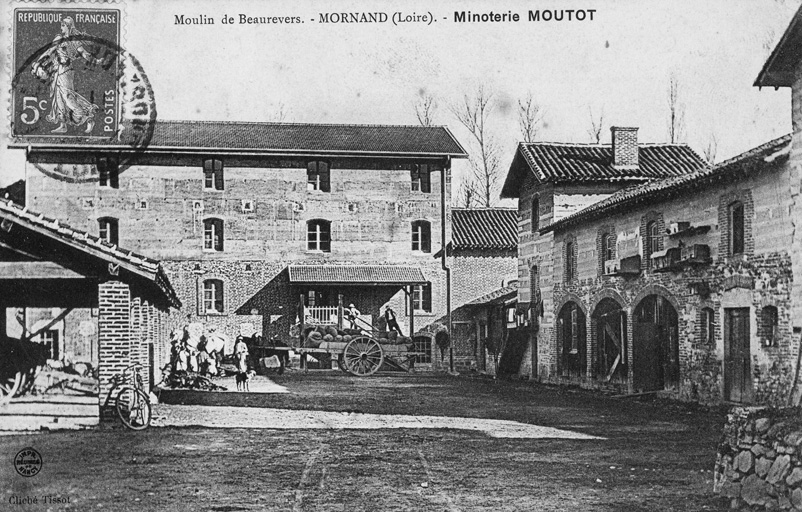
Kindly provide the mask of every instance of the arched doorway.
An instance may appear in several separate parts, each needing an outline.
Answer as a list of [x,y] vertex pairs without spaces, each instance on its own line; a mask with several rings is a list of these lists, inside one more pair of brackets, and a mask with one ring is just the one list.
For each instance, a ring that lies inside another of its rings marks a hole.
[[561,375],[575,379],[582,379],[586,373],[587,360],[586,355],[586,320],[584,312],[576,302],[569,301],[560,310],[557,320],[557,337],[561,355],[560,359]]
[[679,381],[678,318],[676,310],[668,300],[658,295],[648,295],[635,308],[633,320],[633,371],[634,389],[641,391],[650,391],[676,387]]
[[615,299],[605,298],[599,302],[592,315],[594,320],[596,345],[595,372],[597,379],[603,382],[609,382],[619,384],[626,384],[628,376],[626,317],[626,313]]

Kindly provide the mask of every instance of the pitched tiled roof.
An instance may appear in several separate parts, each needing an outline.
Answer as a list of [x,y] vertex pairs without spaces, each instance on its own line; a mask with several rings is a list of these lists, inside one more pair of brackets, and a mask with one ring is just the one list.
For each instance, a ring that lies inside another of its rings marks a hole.
[[[466,157],[465,151],[446,127],[439,126],[363,125],[195,121],[174,121],[158,120],[146,148],[151,150],[164,149],[195,149],[229,151],[235,152],[370,155],[376,154]],[[27,138],[17,145],[47,148],[61,148],[77,144],[70,139],[44,138]],[[100,147],[121,146],[129,149],[136,131],[124,128],[120,141],[100,140],[92,142]]]
[[292,264],[288,266],[290,283],[307,284],[317,283],[326,284],[357,285],[400,285],[423,284],[427,282],[420,268],[414,266],[394,265],[328,264]]
[[622,189],[609,197],[541,229],[541,234],[589,219],[609,214],[637,203],[647,201],[651,203],[666,200],[680,193],[696,189],[714,180],[741,175],[757,170],[769,163],[778,162],[787,157],[790,150],[791,138],[790,134],[764,144],[715,166],[684,175],[655,181]]
[[780,40],[765,63],[754,84],[756,86],[791,87],[795,79],[795,74],[802,52],[799,48],[802,48],[802,6],[800,6]]
[[0,219],[12,222],[100,258],[122,266],[133,273],[146,278],[155,283],[173,307],[180,307],[180,301],[177,297],[159,261],[148,258],[106,242],[98,237],[82,231],[74,229],[58,220],[46,217],[42,214],[35,213],[6,199],[0,199]]
[[451,248],[458,249],[490,249],[517,250],[518,238],[518,218],[517,209],[503,208],[480,208],[474,209],[452,208],[452,237]]
[[702,158],[685,144],[639,144],[639,165],[634,168],[615,168],[612,164],[612,144],[578,144],[537,142],[520,144],[502,189],[501,197],[508,198],[518,197],[521,185],[527,172],[531,172],[541,182],[645,181],[652,179],[683,175],[707,166]]

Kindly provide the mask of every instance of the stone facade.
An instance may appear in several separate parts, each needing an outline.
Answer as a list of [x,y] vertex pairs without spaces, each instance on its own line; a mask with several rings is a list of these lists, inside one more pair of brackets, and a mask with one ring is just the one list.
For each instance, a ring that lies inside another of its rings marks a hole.
[[[678,398],[710,403],[726,400],[775,405],[786,403],[795,384],[794,373],[799,347],[792,339],[791,298],[793,278],[791,246],[792,228],[788,215],[792,199],[785,188],[776,186],[790,179],[790,166],[781,158],[739,175],[664,199],[655,193],[638,206],[589,217],[555,229],[553,299],[543,324],[563,317],[549,334],[550,372],[553,382],[569,382],[589,387],[613,388],[619,392],[660,391]],[[561,313],[566,306],[579,306],[585,319],[586,364],[581,375],[568,375],[565,369],[569,327]],[[639,268],[628,274],[606,272],[600,239],[606,233],[615,234],[618,249],[634,250],[640,260]],[[665,269],[649,253],[707,245],[710,255]],[[733,335],[726,332],[730,324],[735,325],[734,310],[745,311],[745,354],[733,355]],[[732,204],[743,204],[743,254],[732,254]],[[605,343],[622,343],[619,362],[603,361]],[[573,280],[566,281],[566,246],[570,240],[575,248]],[[750,370],[747,377],[735,376],[726,370],[741,355]],[[619,314],[622,333],[602,317]],[[666,233],[671,225],[685,222],[693,229],[677,229],[675,234]],[[733,382],[745,378],[735,393]],[[711,312],[712,318],[703,317],[703,309]],[[651,379],[650,373],[657,371],[660,379]],[[614,364],[617,371],[611,376],[608,371]]]
[[[521,374],[541,380],[550,380],[556,367],[556,359],[548,341],[554,334],[553,301],[552,290],[555,283],[554,268],[553,254],[554,242],[552,233],[541,234],[532,230],[533,215],[537,215],[539,227],[546,226],[607,197],[621,188],[625,184],[603,183],[587,185],[540,183],[531,174],[524,180],[519,201],[519,246],[518,261],[519,303],[528,305],[532,303],[531,290],[540,289],[544,316],[538,319],[538,329],[528,324],[522,327],[529,332],[530,344],[524,357]],[[533,267],[537,267],[538,283],[533,287],[531,279]],[[538,212],[531,211],[537,197]]]
[[[161,342],[155,349],[157,359],[169,358],[168,332],[195,320],[216,327],[233,339],[237,334],[257,332],[286,341],[295,318],[301,293],[308,294],[311,288],[289,285],[286,267],[292,263],[404,264],[419,267],[432,288],[431,311],[415,311],[416,330],[446,313],[446,275],[432,255],[441,248],[441,179],[445,177],[446,216],[450,197],[450,171],[447,159],[321,158],[192,155],[178,153],[168,156],[144,153],[120,173],[117,188],[102,186],[96,181],[69,183],[52,177],[58,167],[78,162],[75,156],[55,153],[45,156],[32,154],[27,165],[27,207],[43,211],[89,233],[99,233],[99,219],[116,219],[119,245],[161,261],[184,307],[169,317],[164,332],[154,333]],[[329,287],[314,288],[333,306],[341,293],[346,303],[354,302],[366,318],[378,318],[381,307],[388,303],[398,314],[403,331],[410,327],[408,299],[401,287]],[[307,222],[316,218],[330,222],[331,252],[307,251]],[[311,161],[325,161],[330,167],[330,191],[307,190],[307,164]],[[222,280],[224,301],[222,313],[209,314],[203,307],[204,280]],[[223,160],[223,190],[204,187],[203,160],[211,156]],[[211,250],[204,239],[205,221],[211,219],[223,221],[223,250]],[[432,165],[430,191],[414,190],[410,185],[413,166],[423,163]],[[412,222],[426,221],[432,246],[425,251],[412,249]],[[451,238],[446,222],[446,239]]]

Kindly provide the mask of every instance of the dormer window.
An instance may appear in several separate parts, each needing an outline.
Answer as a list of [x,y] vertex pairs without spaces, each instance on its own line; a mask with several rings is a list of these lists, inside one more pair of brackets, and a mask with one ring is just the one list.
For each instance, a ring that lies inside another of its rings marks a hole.
[[215,190],[220,191],[224,189],[223,165],[221,160],[217,159],[207,159],[203,161],[204,179],[204,190]]
[[431,193],[431,186],[430,175],[431,169],[429,165],[425,164],[416,164],[412,166],[411,173],[411,191],[419,191],[425,193]]
[[116,159],[108,157],[99,157],[97,160],[97,166],[99,177],[99,186],[103,187],[116,189],[119,188],[119,167]]
[[307,171],[307,191],[313,191],[330,192],[330,169],[328,163],[321,161],[308,162]]

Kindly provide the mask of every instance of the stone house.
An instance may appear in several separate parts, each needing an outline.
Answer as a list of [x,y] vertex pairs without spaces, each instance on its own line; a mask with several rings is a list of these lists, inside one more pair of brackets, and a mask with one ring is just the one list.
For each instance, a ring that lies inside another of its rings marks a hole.
[[516,323],[529,340],[522,367],[523,375],[543,380],[556,378],[558,365],[557,353],[552,344],[555,323],[552,287],[559,277],[554,275],[553,234],[539,230],[607,197],[624,188],[657,179],[684,175],[705,167],[703,160],[685,144],[642,144],[637,141],[637,128],[612,127],[612,144],[587,144],[535,142],[519,144],[501,191],[501,198],[518,198],[518,310]]
[[[789,214],[792,225],[790,244],[793,277],[792,294],[792,315],[793,323],[792,332],[795,346],[802,343],[802,231],[796,228],[802,218],[802,51],[799,46],[802,39],[802,6],[795,14],[788,27],[759,74],[754,85],[760,87],[791,88],[791,118],[793,129],[791,137],[789,164],[789,181],[782,186],[789,188],[790,200]],[[797,387],[795,391],[794,403],[800,403],[800,391]]]
[[[393,306],[403,330],[414,330],[445,314],[449,289],[445,261],[431,258],[450,236],[448,228],[451,159],[466,157],[464,150],[445,127],[157,121],[146,145],[128,139],[132,131],[123,131],[121,139],[73,147],[45,137],[11,145],[26,149],[27,207],[64,220],[109,242],[161,260],[184,308],[170,316],[170,327],[176,329],[190,321],[216,327],[230,337],[260,333],[267,338],[289,341],[292,326],[299,321],[300,302],[313,317],[326,320],[337,310],[338,301],[355,304],[368,324],[377,318],[383,305]],[[418,348],[430,355],[431,345]],[[435,359],[427,355],[418,366]]]
[[786,185],[790,178],[788,159],[791,137],[786,135],[716,166],[622,190],[601,201],[543,227],[539,232],[553,235],[552,329],[548,343],[557,366],[551,381],[606,388],[626,393],[660,391],[679,398],[703,402],[784,403],[794,385],[799,345],[792,342],[791,299],[793,277],[790,247],[792,238],[791,198]]
[[[484,370],[485,352],[483,347],[486,339],[493,331],[486,319],[476,319],[474,313],[476,299],[510,285],[517,278],[517,215],[516,208],[451,208],[451,240],[447,245],[449,265],[452,270],[452,346],[455,371],[471,370]],[[438,319],[444,325],[447,319]],[[438,252],[434,257],[440,257],[442,253]]]

